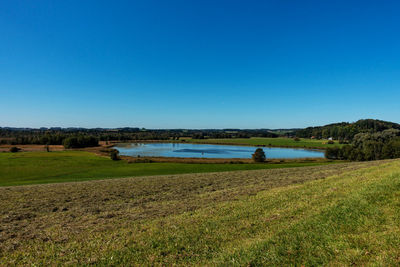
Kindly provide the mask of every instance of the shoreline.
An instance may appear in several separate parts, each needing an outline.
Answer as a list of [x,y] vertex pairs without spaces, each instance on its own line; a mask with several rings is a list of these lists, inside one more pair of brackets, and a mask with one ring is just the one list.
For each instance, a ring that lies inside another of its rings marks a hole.
[[[150,163],[154,162],[165,163],[192,163],[215,164],[246,164],[250,163],[259,164],[280,164],[287,163],[334,162],[333,160],[329,160],[323,157],[320,158],[316,157],[287,159],[289,158],[268,159],[263,163],[256,163],[250,158],[193,158],[171,157],[144,156],[140,157],[120,155],[120,158],[130,163]],[[184,142],[178,141],[172,142],[164,140],[142,140],[138,141],[126,141],[125,142],[109,141],[107,145],[106,141],[101,141],[97,147],[91,147],[75,149],[65,149],[59,145],[50,145],[50,151],[66,151],[70,150],[91,152],[103,157],[109,157],[109,154],[115,145],[125,143],[167,143],[196,144],[200,145],[208,143]],[[22,148],[22,152],[34,152],[45,151],[45,145],[14,145]],[[231,145],[266,148],[273,147],[283,147],[281,146],[251,145],[244,144],[209,143],[211,145]],[[7,153],[8,149],[12,145],[4,145],[0,147],[0,151]],[[282,148],[304,149],[308,149],[301,147],[284,147]],[[310,149],[307,150],[312,150],[325,151],[322,149]]]
[[[301,149],[316,150],[325,151],[327,148],[315,146],[299,146],[277,145],[270,144],[266,145],[258,145],[250,144],[225,142],[227,143],[221,142],[194,142],[188,141],[166,140],[127,140],[125,141],[109,141],[109,143],[113,145],[113,146],[118,144],[137,143],[167,143],[188,144],[195,144],[222,145],[244,146],[255,147],[264,147],[269,148],[267,147],[280,148],[286,148]],[[203,140],[204,139],[199,139],[199,140]]]
[[310,158],[288,159],[268,159],[264,162],[255,162],[250,158],[189,158],[167,157],[137,157],[121,155],[120,158],[129,162],[130,163],[179,163],[189,163],[212,164],[276,164],[299,163],[318,163],[325,162],[329,163],[340,162],[323,158]]

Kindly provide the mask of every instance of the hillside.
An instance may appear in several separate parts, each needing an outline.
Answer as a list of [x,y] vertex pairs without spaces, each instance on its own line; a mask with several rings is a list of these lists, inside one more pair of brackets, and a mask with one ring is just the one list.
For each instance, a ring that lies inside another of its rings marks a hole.
[[362,119],[364,120],[359,120],[353,123],[344,122],[340,123],[336,123],[323,126],[314,127],[310,127],[302,129],[295,131],[296,136],[304,138],[309,138],[313,137],[318,138],[327,138],[332,137],[337,140],[344,140],[351,141],[356,134],[361,133],[374,133],[389,129],[400,129],[400,124],[380,120],[368,119]]
[[132,265],[258,265],[262,264],[285,265],[387,265],[398,265],[400,257],[399,247],[400,201],[400,160],[391,160],[298,168],[143,177],[59,184],[35,185],[0,188],[0,265],[16,264],[55,265],[61,264]]

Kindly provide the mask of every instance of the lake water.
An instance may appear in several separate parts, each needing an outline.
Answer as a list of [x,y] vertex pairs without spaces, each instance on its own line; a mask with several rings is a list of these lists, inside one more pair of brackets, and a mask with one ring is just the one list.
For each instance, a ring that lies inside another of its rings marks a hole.
[[[220,145],[201,144],[165,143],[131,143],[127,144],[119,144],[114,147],[120,152],[120,155],[131,156],[135,157],[139,156],[143,157],[147,156],[152,157],[170,157],[193,158],[250,158],[256,149],[258,147],[248,146]],[[294,158],[320,158],[324,157],[324,151],[316,150],[270,147],[262,147],[262,148],[266,154],[266,157],[270,159],[281,158],[293,159]]]

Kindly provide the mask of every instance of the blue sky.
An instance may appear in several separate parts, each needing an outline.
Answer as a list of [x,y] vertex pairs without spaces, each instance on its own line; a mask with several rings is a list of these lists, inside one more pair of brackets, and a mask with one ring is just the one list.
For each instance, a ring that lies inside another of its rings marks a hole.
[[121,127],[125,126],[155,128],[287,128],[320,125],[340,121],[353,121],[363,118],[373,118],[400,122],[400,1],[202,1],[29,1],[5,0],[0,2],[0,126],[33,127],[50,126],[75,127]]

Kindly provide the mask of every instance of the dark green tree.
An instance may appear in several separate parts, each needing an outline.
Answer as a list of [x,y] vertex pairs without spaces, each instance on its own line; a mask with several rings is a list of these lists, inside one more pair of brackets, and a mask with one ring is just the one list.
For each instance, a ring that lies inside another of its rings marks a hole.
[[114,149],[110,152],[110,156],[111,160],[115,160],[114,161],[121,159],[119,157],[119,151],[115,149]]
[[252,159],[256,162],[264,162],[266,160],[266,156],[265,153],[262,148],[257,148],[254,153],[253,155],[252,153]]
[[337,147],[330,147],[325,150],[325,157],[328,159],[340,159],[340,149]]
[[11,147],[9,151],[13,153],[18,152],[20,149],[19,148],[14,146],[15,147]]

